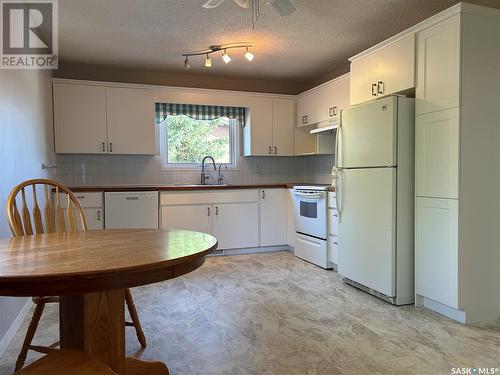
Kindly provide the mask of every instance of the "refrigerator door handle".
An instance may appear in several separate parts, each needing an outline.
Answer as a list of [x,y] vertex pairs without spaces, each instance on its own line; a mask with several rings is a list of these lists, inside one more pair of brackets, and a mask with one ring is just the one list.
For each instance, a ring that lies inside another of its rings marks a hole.
[[342,167],[342,163],[343,161],[341,153],[342,147],[341,139],[343,130],[342,126],[343,124],[343,110],[341,110],[339,116],[338,126],[337,128],[335,140],[335,165],[338,167]]
[[339,178],[342,171],[342,169],[337,167],[335,171],[335,201],[337,209],[338,221],[340,224],[341,222],[341,208],[339,202],[340,204],[340,196],[341,192],[340,189]]

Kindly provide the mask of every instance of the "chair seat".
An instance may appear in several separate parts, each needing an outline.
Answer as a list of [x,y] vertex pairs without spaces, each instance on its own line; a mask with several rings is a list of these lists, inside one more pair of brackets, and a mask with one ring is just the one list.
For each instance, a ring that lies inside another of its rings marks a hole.
[[89,357],[82,352],[74,350],[67,350],[66,349],[49,354],[34,362],[14,374],[15,375],[94,375],[117,375],[117,373],[112,370],[106,365],[96,360]]

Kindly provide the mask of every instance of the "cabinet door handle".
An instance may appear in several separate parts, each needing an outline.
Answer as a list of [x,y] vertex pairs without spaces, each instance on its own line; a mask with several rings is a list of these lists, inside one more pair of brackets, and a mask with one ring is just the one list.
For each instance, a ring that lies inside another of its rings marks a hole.
[[97,220],[100,221],[101,221],[101,212],[99,209],[97,212]]
[[277,155],[277,146],[274,146],[274,155]]
[[210,216],[210,207],[207,207],[207,216]]
[[215,215],[219,215],[217,214],[219,213],[218,206],[215,206]]
[[377,96],[377,84],[375,83],[374,82],[371,86],[371,92],[372,96]]
[[106,143],[104,142],[102,142],[102,152],[106,152]]
[[265,190],[262,190],[261,196],[262,194],[262,199],[265,199]]
[[272,148],[273,147],[269,146],[269,151],[268,152],[270,156],[272,153]]
[[112,142],[110,142],[109,145],[109,151],[112,152],[113,152],[112,146]]
[[384,94],[384,83],[383,81],[379,81],[377,85],[377,94]]

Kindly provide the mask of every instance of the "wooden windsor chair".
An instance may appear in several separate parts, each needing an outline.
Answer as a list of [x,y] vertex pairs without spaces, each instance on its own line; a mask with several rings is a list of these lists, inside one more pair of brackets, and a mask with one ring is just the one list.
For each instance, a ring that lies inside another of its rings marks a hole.
[[[87,231],[87,225],[83,209],[78,199],[66,186],[55,181],[47,179],[32,179],[23,182],[16,186],[9,195],[6,208],[9,225],[14,237],[32,235],[31,234],[75,232],[79,230]],[[47,346],[32,345],[32,341],[46,304],[59,302],[59,296],[32,297],[35,309],[25,337],[21,350],[16,362],[15,371],[21,369],[25,362],[28,350],[33,350],[42,353],[48,354],[54,351],[60,342]],[[125,326],[134,326],[138,340],[142,348],[146,348],[146,341],[130,289],[125,290],[125,300],[132,322],[125,322]],[[37,185],[43,186],[43,193],[45,201],[43,216],[37,198]],[[31,215],[28,207],[27,190],[31,187],[33,206]],[[60,193],[66,194],[67,206],[63,208]],[[19,193],[21,193],[21,212],[19,212],[17,200]],[[53,189],[55,190],[53,208],[51,194]],[[67,219],[66,224],[65,211]]]

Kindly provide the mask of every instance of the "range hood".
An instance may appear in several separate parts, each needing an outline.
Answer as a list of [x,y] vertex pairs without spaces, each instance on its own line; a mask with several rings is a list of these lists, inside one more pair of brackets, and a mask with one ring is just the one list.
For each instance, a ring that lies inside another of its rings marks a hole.
[[340,124],[340,119],[336,115],[336,117],[320,122],[317,124],[317,128],[310,130],[310,134],[315,134],[328,131],[331,131],[338,128]]

